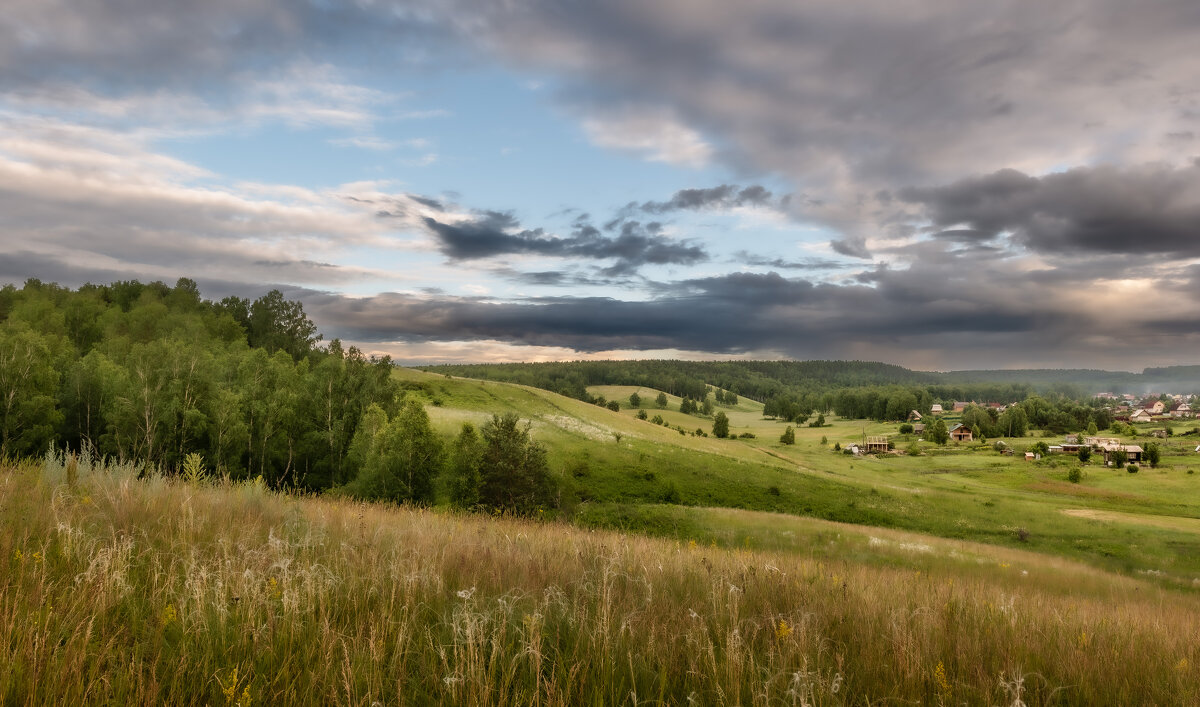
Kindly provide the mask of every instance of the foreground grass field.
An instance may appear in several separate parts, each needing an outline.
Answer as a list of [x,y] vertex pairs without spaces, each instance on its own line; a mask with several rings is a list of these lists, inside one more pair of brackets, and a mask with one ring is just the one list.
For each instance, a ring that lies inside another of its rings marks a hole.
[[159,477],[138,480],[128,468],[50,461],[0,469],[0,700],[7,704],[629,704],[1200,704],[1200,599],[1153,583],[1026,551],[745,511],[665,506],[664,513],[712,514],[702,521],[753,537],[777,536],[776,550],[718,549],[701,542],[659,540],[529,521],[471,516],[276,495],[254,484],[193,485]]

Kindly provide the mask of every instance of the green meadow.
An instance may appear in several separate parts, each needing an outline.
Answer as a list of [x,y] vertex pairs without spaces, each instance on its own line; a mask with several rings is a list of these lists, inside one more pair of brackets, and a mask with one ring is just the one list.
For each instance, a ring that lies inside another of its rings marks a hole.
[[[795,445],[784,445],[778,440],[788,425],[762,416],[762,405],[742,397],[735,407],[716,406],[730,418],[731,440],[692,435],[695,430],[711,431],[712,419],[678,412],[680,399],[669,395],[665,410],[655,406],[656,390],[627,386],[596,386],[588,392],[623,403],[618,412],[525,386],[453,378],[404,369],[396,374],[428,389],[430,416],[447,436],[463,421],[481,421],[495,412],[515,411],[532,422],[535,438],[547,446],[561,480],[564,514],[580,525],[646,533],[683,540],[696,539],[731,547],[782,547],[772,522],[739,527],[716,509],[736,509],[919,532],[935,536],[1025,549],[1083,561],[1106,570],[1143,577],[1187,590],[1200,587],[1200,474],[1200,455],[1193,451],[1200,438],[1183,434],[1194,426],[1180,420],[1176,436],[1158,441],[1164,452],[1158,468],[1143,464],[1136,474],[1104,467],[1099,454],[1083,465],[1074,455],[1053,455],[1028,463],[1020,452],[1037,441],[1057,442],[1035,430],[1028,436],[940,446],[919,441],[920,455],[904,453],[917,437],[897,434],[898,425],[827,417],[824,427],[795,426]],[[833,449],[876,435],[888,435],[900,453],[854,457]],[[649,418],[659,414],[670,428],[637,418],[627,399],[636,391]],[[1005,456],[992,448],[1000,440],[1018,452]],[[1072,467],[1083,471],[1079,484],[1067,480]],[[1131,443],[1147,444],[1149,426]]]
[[[286,494],[262,484],[59,454],[0,466],[0,702],[7,704],[408,704],[587,705],[634,704],[859,705],[908,704],[1195,704],[1200,701],[1200,476],[1190,426],[1179,423],[1157,469],[1145,465],[1134,474],[1061,455],[1027,463],[1020,452],[1044,436],[1003,440],[1019,453],[1003,456],[987,443],[920,445],[920,452],[855,457],[834,449],[870,436],[889,435],[900,452],[914,443],[893,425],[827,417],[824,427],[796,427],[794,445],[780,443],[785,424],[763,416],[761,405],[745,398],[726,408],[732,439],[711,437],[712,418],[678,413],[678,397],[659,410],[653,389],[611,386],[588,391],[622,403],[618,412],[535,388],[403,370],[393,373],[400,387],[423,403],[438,434],[448,440],[468,421],[478,426],[496,414],[516,412],[547,451],[559,504],[530,519],[450,511],[440,486],[432,508],[361,502],[339,494]],[[648,420],[627,403],[637,391]]]

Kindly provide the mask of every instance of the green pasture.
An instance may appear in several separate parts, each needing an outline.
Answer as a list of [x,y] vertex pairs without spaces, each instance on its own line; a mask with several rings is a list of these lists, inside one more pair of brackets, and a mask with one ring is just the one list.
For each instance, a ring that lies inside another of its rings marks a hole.
[[[1083,561],[1095,566],[1182,587],[1200,587],[1200,475],[1187,472],[1200,467],[1193,436],[1180,436],[1192,426],[1179,423],[1177,436],[1158,441],[1140,434],[1131,443],[1159,442],[1164,452],[1158,469],[1143,465],[1137,474],[1103,467],[1098,454],[1084,466],[1072,455],[1051,455],[1034,462],[1024,462],[1022,451],[1036,441],[1061,442],[1061,437],[1044,438],[1038,430],[1023,438],[1002,440],[1017,452],[1006,456],[992,449],[994,441],[937,446],[923,441],[920,456],[898,453],[856,457],[833,450],[867,436],[888,435],[902,453],[917,437],[898,434],[898,425],[827,417],[824,427],[797,426],[794,446],[779,443],[786,423],[763,417],[761,404],[742,398],[736,407],[714,406],[729,417],[731,435],[754,434],[754,438],[712,438],[712,418],[678,413],[679,399],[669,395],[666,410],[656,408],[657,390],[627,386],[597,386],[588,392],[622,403],[618,412],[534,388],[402,370],[396,375],[429,400],[427,408],[437,429],[449,437],[466,421],[478,425],[495,413],[516,412],[531,423],[535,438],[547,447],[552,467],[559,474],[563,514],[581,525],[612,528],[729,546],[775,546],[776,523],[797,517],[916,532],[956,540],[1018,548]],[[767,520],[733,530],[735,525],[720,509],[768,513]],[[661,415],[668,426],[682,427],[688,434],[636,418],[627,398],[636,391],[649,417]],[[1068,482],[1068,471],[1080,466],[1084,476],[1079,483]],[[711,436],[695,436],[697,428]]]

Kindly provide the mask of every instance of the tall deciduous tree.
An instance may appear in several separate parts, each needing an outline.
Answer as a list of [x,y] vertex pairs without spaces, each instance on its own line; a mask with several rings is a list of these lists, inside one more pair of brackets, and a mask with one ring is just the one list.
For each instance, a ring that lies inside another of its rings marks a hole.
[[484,450],[482,441],[474,426],[469,423],[464,423],[452,446],[447,471],[446,487],[451,504],[457,508],[468,509],[478,506],[481,500],[481,467]]
[[1014,405],[1008,407],[1000,416],[997,425],[997,430],[998,434],[1008,437],[1022,437],[1026,434],[1028,425],[1028,418],[1024,408],[1019,405]]
[[394,418],[375,433],[363,468],[351,486],[357,496],[396,502],[430,503],[433,499],[433,481],[442,465],[442,445],[432,428],[427,414],[418,400],[408,400]]
[[50,343],[47,338],[25,328],[7,323],[0,325],[0,459],[10,455],[23,455],[40,452],[52,437],[61,417],[55,397],[59,381],[58,371],[54,368]]
[[721,438],[725,438],[729,436],[729,420],[727,415],[723,412],[718,412],[714,417],[712,432],[715,437]]
[[929,426],[925,435],[928,439],[936,444],[942,445],[947,443],[950,438],[948,429],[944,420],[939,417],[934,420]]
[[251,346],[265,348],[269,352],[282,350],[298,360],[311,352],[318,341],[322,338],[304,312],[302,305],[298,302],[286,300],[279,290],[271,290],[268,294],[254,301],[249,310],[249,342]]

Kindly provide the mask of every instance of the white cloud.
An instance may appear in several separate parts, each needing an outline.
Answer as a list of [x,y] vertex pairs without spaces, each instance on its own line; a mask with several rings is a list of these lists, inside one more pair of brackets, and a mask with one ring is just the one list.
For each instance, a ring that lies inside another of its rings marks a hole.
[[713,149],[701,134],[681,122],[668,111],[660,109],[645,109],[639,108],[590,115],[582,121],[582,126],[589,140],[597,146],[635,153],[650,161],[664,162],[675,165],[693,168],[705,167],[713,158]]

